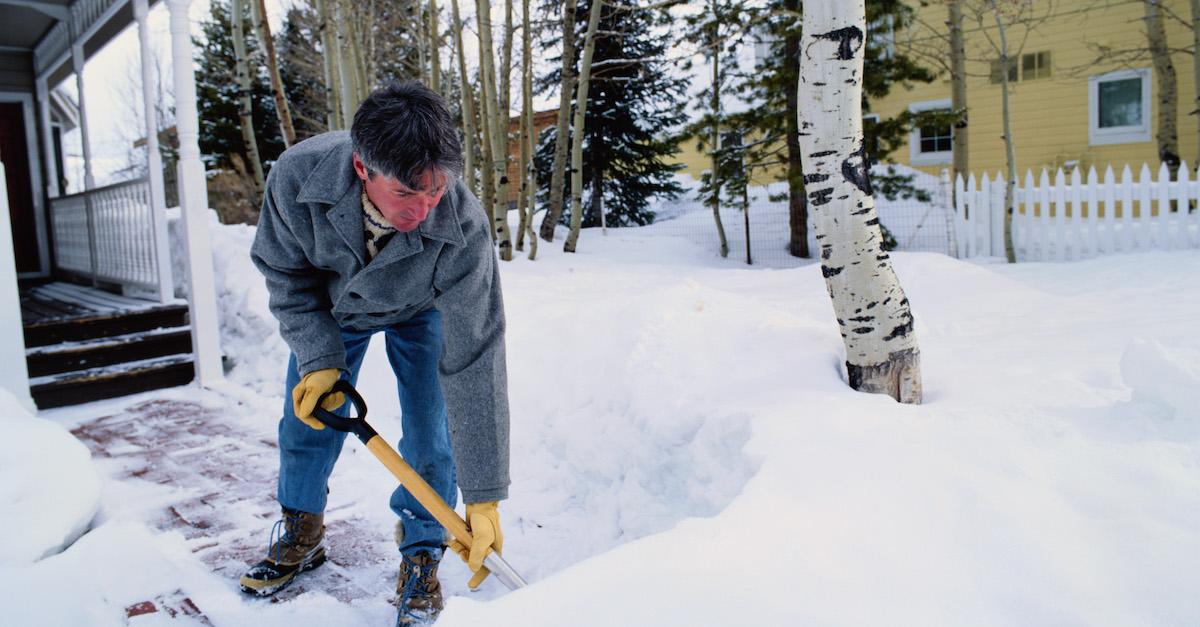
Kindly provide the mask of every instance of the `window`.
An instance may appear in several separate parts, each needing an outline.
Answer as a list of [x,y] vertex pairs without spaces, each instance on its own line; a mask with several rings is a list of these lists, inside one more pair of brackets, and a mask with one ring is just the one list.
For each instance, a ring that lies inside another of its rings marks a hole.
[[1151,116],[1150,69],[1144,68],[1118,71],[1089,78],[1089,144],[1096,145],[1148,142],[1151,138]]
[[[993,84],[1000,84],[1003,82],[1002,65],[1001,60],[997,59],[990,62],[990,82]],[[1014,82],[1018,81],[1018,65],[1015,59],[1009,59],[1007,64],[1008,66],[1008,82]]]
[[[938,165],[951,163],[953,154],[953,138],[951,124],[947,121],[943,122],[922,124],[914,127],[909,136],[910,161],[911,165]],[[951,108],[951,100],[945,99],[911,104],[908,111],[915,113],[928,112],[949,112]]]
[[1048,51],[1023,54],[1022,61],[1022,80],[1026,81],[1051,77],[1050,52]]

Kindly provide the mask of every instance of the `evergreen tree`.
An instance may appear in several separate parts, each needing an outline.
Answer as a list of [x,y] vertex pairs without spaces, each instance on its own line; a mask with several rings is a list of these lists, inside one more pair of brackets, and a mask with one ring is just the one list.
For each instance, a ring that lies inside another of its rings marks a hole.
[[[196,80],[200,132],[199,147],[208,167],[216,169],[235,169],[235,154],[242,164],[249,163],[246,148],[240,129],[237,104],[238,90],[235,78],[235,59],[231,34],[230,7],[228,0],[213,0],[210,6],[210,15],[201,25],[203,38],[194,41],[194,47],[198,50]],[[277,121],[274,102],[267,76],[260,64],[252,64],[251,98],[253,123],[264,170],[282,153],[284,146]],[[252,57],[257,54],[259,46],[251,28],[245,35],[247,51]]]
[[320,37],[318,32],[320,17],[310,6],[296,5],[289,9],[285,16],[282,30],[277,37],[280,68],[288,101],[291,108],[298,141],[328,130],[325,115],[326,98]]
[[[678,151],[678,129],[685,119],[686,78],[674,76],[667,57],[669,18],[661,9],[637,9],[631,3],[603,9],[594,51],[592,76],[583,137],[584,209],[583,226],[599,226],[602,202],[608,226],[648,225],[655,219],[648,202],[653,197],[674,198],[683,191],[672,175],[681,166],[668,164],[665,159]],[[539,183],[539,204],[547,203],[555,130],[549,126],[541,136],[535,160]],[[559,86],[561,61],[552,60],[555,68],[536,83],[540,94]],[[578,41],[582,43],[591,0],[581,0],[576,13]],[[583,45],[576,49],[576,68]]]

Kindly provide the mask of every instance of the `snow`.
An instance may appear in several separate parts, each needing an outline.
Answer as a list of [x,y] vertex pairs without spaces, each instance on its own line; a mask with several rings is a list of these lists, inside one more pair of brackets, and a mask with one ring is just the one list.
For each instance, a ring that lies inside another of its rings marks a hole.
[[0,414],[5,416],[5,436],[0,439],[0,502],[3,506],[3,530],[0,534],[0,589],[6,585],[5,570],[19,568],[61,550],[85,532],[100,504],[100,476],[92,464],[88,450],[59,424],[30,415],[10,392],[0,389]]
[[[1195,323],[1200,306],[1200,252],[1125,255],[1063,264],[977,265],[930,253],[897,253],[892,258],[915,312],[926,404],[911,407],[846,388],[841,340],[818,267],[739,269],[690,239],[665,235],[657,225],[640,229],[586,230],[574,256],[542,241],[538,258],[501,264],[507,308],[513,480],[510,499],[501,504],[507,558],[533,585],[511,594],[494,581],[470,594],[465,567],[451,556],[441,568],[448,605],[439,626],[471,625],[1122,624],[1195,624],[1200,618],[1200,346]],[[119,459],[96,460],[106,479],[95,529],[59,555],[0,569],[0,601],[7,624],[122,625],[129,605],[185,593],[214,625],[391,624],[387,598],[398,564],[389,554],[391,477],[356,441],[349,441],[331,483],[330,519],[358,523],[380,559],[340,571],[367,592],[346,602],[331,591],[312,588],[280,604],[244,599],[229,565],[201,561],[212,541],[156,528],[154,511],[208,488],[127,479]],[[41,414],[75,428],[152,400],[196,403],[208,424],[236,427],[244,445],[273,441],[287,354],[266,307],[266,290],[247,256],[253,227],[213,225],[214,257],[224,348],[236,365],[216,390],[180,388]],[[370,348],[360,381],[374,426],[392,443],[399,437],[399,409],[382,345]],[[217,538],[265,545],[271,520],[239,500],[225,509],[242,526]],[[0,476],[45,477],[42,467],[58,455],[30,455]],[[276,461],[264,447],[235,472],[274,473]],[[32,508],[21,526],[47,528],[48,516]],[[130,619],[134,625],[156,624],[162,613]]]

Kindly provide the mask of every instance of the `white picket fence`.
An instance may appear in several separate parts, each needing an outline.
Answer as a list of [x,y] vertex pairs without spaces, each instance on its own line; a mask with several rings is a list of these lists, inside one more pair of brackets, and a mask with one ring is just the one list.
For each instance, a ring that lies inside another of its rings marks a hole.
[[[1084,178],[1076,168],[1067,176],[1060,167],[1053,177],[1044,169],[1036,182],[1032,171],[1027,171],[1023,184],[1017,183],[1014,194],[1013,243],[1018,261],[1053,261],[1076,260],[1123,252],[1200,248],[1200,174],[1184,163],[1179,168],[1177,180],[1172,181],[1166,164],[1162,164],[1154,178],[1148,165],[1143,165],[1136,181],[1128,164],[1124,167],[1118,181],[1110,165],[1101,179],[1093,166]],[[955,177],[955,207],[958,257],[1004,256],[1004,202],[1006,181],[1001,174],[993,178],[985,173],[978,181],[973,173],[964,182],[961,176]]]

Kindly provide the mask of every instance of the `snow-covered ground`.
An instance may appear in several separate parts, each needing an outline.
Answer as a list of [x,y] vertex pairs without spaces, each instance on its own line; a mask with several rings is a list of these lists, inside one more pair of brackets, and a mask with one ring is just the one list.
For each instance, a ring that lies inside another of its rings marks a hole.
[[[508,320],[513,486],[502,508],[507,558],[533,585],[513,594],[492,580],[477,593],[466,591],[467,569],[451,557],[441,571],[450,602],[439,625],[1166,625],[1200,625],[1200,252],[1116,256],[1067,264],[977,265],[930,253],[899,253],[892,257],[914,309],[923,363],[926,404],[910,407],[851,391],[843,382],[841,343],[819,268],[741,269],[715,257],[711,249],[652,228],[584,232],[577,255],[561,254],[561,241],[541,245],[536,263],[523,258],[502,265]],[[313,588],[280,604],[242,598],[233,575],[202,562],[200,540],[154,527],[154,510],[196,487],[125,478],[118,459],[94,460],[104,479],[93,529],[63,552],[32,562],[43,550],[0,551],[0,623],[16,625],[124,625],[128,608],[146,599],[188,597],[213,625],[387,625],[393,618],[386,599],[398,563],[389,555],[391,476],[351,439],[331,483],[330,519],[355,520],[378,548],[380,560],[360,568],[362,598],[346,600]],[[252,227],[215,227],[214,239],[224,349],[237,364],[217,390],[183,388],[43,413],[39,417],[75,429],[151,400],[195,403],[213,420],[267,443],[274,440],[287,353],[266,307],[266,291],[247,257]],[[5,495],[1,543],[24,542],[11,525],[39,522],[6,495],[36,478],[87,471],[37,466],[33,455],[11,446],[0,449],[0,495]],[[393,443],[398,436],[398,404],[382,346],[372,345],[360,381],[374,425]],[[48,487],[60,500],[85,503],[94,490],[84,478]],[[267,545],[269,521],[245,514],[246,525],[229,533]],[[160,611],[127,620],[135,626],[171,623]],[[247,460],[269,476],[278,462],[265,455]],[[47,444],[43,458],[69,453],[70,443]],[[81,504],[75,520],[90,518]]]

